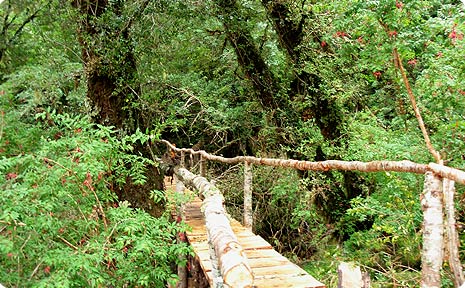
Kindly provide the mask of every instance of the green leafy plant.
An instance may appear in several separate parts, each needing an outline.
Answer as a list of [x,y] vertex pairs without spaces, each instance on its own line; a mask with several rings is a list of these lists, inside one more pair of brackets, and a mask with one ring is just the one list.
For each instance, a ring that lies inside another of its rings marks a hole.
[[[185,226],[170,221],[168,213],[157,219],[141,210],[131,208],[128,202],[118,202],[112,187],[130,176],[140,183],[144,181],[144,164],[153,162],[140,156],[128,155],[132,143],[146,139],[142,132],[119,139],[111,128],[94,125],[85,117],[46,111],[36,114],[37,122],[27,124],[21,121],[20,114],[13,109],[2,113],[3,117],[1,138],[2,144],[0,171],[1,202],[0,209],[0,262],[2,267],[0,277],[3,284],[9,287],[73,287],[111,285],[116,287],[127,286],[161,287],[168,281],[175,281],[177,276],[171,271],[171,264],[184,264],[178,256],[187,254],[190,250],[185,243],[177,243],[175,236],[185,230]],[[3,102],[3,109],[7,108],[8,103]],[[22,143],[19,139],[29,139]]]

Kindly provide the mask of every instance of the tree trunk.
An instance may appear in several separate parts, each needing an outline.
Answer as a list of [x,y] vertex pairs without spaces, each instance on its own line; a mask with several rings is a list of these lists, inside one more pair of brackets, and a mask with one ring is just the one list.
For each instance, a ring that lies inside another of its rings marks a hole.
[[280,90],[277,80],[263,58],[249,31],[243,25],[245,24],[239,18],[239,12],[237,0],[217,0],[214,2],[218,5],[218,10],[221,15],[224,27],[225,27],[228,39],[235,51],[238,62],[257,93],[260,102],[265,109],[276,109],[280,107],[280,102],[277,96]]
[[244,162],[244,207],[243,218],[244,226],[250,230],[252,231],[253,227],[253,211],[252,198],[253,200],[252,193],[252,189],[253,173],[252,164],[248,162]]
[[[140,86],[137,79],[137,67],[134,55],[134,50],[129,31],[136,18],[144,11],[150,1],[147,0],[140,5],[139,12],[126,22],[117,25],[116,20],[122,16],[125,1],[110,2],[106,0],[73,0],[72,4],[81,14],[78,32],[79,41],[81,45],[85,71],[87,78],[87,95],[97,113],[94,117],[94,121],[101,124],[115,127],[124,134],[133,134],[139,127],[143,132],[146,128],[143,122],[142,114],[135,102],[140,93]],[[152,190],[163,190],[163,178],[156,167],[147,167],[147,182],[143,185],[135,185],[131,179],[127,179],[126,183],[122,188],[117,190],[118,197],[122,200],[127,200],[135,207],[141,208],[154,215],[161,215],[163,208],[159,205],[155,204],[149,195]],[[146,146],[141,143],[135,143],[134,154],[151,157],[151,153]],[[106,22],[102,21],[103,16]],[[110,23],[113,19],[115,23]]]
[[[276,32],[282,46],[293,64],[295,77],[290,87],[289,92],[290,99],[308,99],[309,106],[305,111],[301,111],[303,118],[313,118],[318,126],[324,138],[330,141],[334,144],[338,145],[342,134],[341,131],[343,123],[342,113],[336,104],[335,99],[327,96],[321,90],[322,79],[317,74],[306,72],[303,68],[306,62],[313,62],[306,53],[302,53],[304,50],[305,25],[312,12],[308,12],[308,14],[301,13],[298,17],[294,17],[288,6],[282,1],[261,0],[272,20]],[[317,32],[315,32],[311,35],[315,41],[320,42]]]
[[448,253],[448,260],[450,268],[454,276],[454,281],[455,287],[458,287],[464,283],[464,278],[462,266],[460,261],[459,252],[459,248],[460,244],[456,228],[455,211],[454,201],[455,187],[455,182],[448,179],[443,179],[443,189],[445,205],[446,223],[446,245]]

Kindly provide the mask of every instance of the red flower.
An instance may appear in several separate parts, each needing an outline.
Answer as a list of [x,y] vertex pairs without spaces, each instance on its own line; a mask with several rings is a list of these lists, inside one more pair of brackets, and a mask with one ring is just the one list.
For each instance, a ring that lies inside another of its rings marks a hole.
[[412,59],[407,62],[407,63],[412,66],[415,66],[417,63],[417,59]]
[[51,270],[50,266],[46,266],[44,269],[44,273],[46,274],[50,274],[50,270]]
[[395,31],[389,31],[388,34],[390,38],[396,37],[398,35],[397,31],[393,30]]
[[398,9],[402,9],[404,5],[403,3],[396,0],[396,6]]
[[327,46],[327,42],[323,41],[322,41],[320,45],[322,46],[320,47],[326,47]]
[[83,185],[87,187],[89,190],[94,191],[94,187],[92,185],[92,177],[89,171],[88,173],[87,171],[86,178],[83,182]]
[[337,31],[336,33],[336,37],[341,37],[339,38],[347,37],[348,35],[346,32],[342,31]]
[[11,180],[17,178],[18,175],[15,173],[8,173],[6,176],[6,180]]
[[383,74],[379,71],[375,71],[377,72],[373,72],[373,75],[377,78],[378,78]]

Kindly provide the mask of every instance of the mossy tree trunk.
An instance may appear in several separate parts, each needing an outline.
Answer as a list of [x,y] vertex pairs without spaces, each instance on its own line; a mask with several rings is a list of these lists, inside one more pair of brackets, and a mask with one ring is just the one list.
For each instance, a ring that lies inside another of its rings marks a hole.
[[[134,15],[124,15],[125,1],[91,0],[73,0],[72,5],[81,12],[78,28],[78,35],[82,50],[82,55],[87,81],[87,95],[95,111],[94,121],[100,124],[116,127],[123,134],[132,134],[138,129],[144,131],[147,126],[142,116],[142,112],[137,104],[141,91],[137,76],[137,65],[134,53],[134,43],[131,38],[130,31],[131,27],[143,13],[150,1],[146,0],[141,3]],[[155,215],[159,215],[162,209],[150,199],[150,191],[154,189],[163,190],[163,178],[156,167],[147,167],[147,181],[145,185],[135,185],[131,179],[126,179],[126,184],[116,191],[121,200],[128,200],[133,206],[141,208]],[[133,153],[139,154],[150,158],[150,151],[141,143],[136,143]]]
[[[306,40],[320,41],[318,32],[309,33],[311,22],[312,12],[302,12],[298,15],[290,9],[289,4],[285,1],[277,1],[261,0],[263,5],[278,37],[281,48],[288,57],[289,65],[293,71],[293,78],[288,87],[284,87],[279,78],[275,76],[271,68],[267,65],[265,60],[249,31],[241,14],[239,3],[235,0],[215,1],[229,40],[235,51],[239,64],[254,88],[263,107],[270,110],[285,109],[292,106],[292,102],[301,101],[304,105],[299,104],[298,107],[304,107],[295,114],[302,119],[313,119],[325,140],[332,146],[347,148],[343,137],[344,117],[341,108],[337,105],[335,97],[323,90],[324,79],[318,74],[309,72],[304,68],[307,63],[312,63],[311,55],[305,51]],[[323,177],[333,179],[332,183],[336,183],[326,190],[325,195],[319,194],[316,198],[316,203],[329,222],[336,222],[349,206],[350,199],[354,198],[362,193],[363,180],[355,172],[349,171],[342,172],[325,172]],[[320,147],[317,147],[315,161],[322,161],[330,158],[335,159],[340,159],[340,155],[333,155],[327,156]],[[334,173],[343,173],[343,181],[339,184]],[[299,119],[288,120],[286,126],[299,121]],[[274,119],[274,123],[282,126],[281,119]],[[298,143],[285,143],[289,145],[298,145]],[[310,177],[306,171],[304,177]],[[322,177],[321,174],[311,177]]]

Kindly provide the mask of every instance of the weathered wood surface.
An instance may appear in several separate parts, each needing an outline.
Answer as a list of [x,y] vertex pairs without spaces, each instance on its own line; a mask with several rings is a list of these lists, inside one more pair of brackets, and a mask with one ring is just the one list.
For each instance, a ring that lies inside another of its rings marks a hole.
[[[326,287],[310,275],[304,270],[291,262],[286,258],[273,249],[271,245],[261,237],[254,234],[244,227],[237,220],[231,220],[231,226],[248,259],[248,261],[254,275],[254,287],[260,288],[277,287],[294,287],[307,288]],[[201,210],[202,202],[198,197],[185,206],[184,212],[185,214],[184,219],[189,226],[192,227],[192,231],[186,233],[189,242],[193,248],[196,255],[201,264],[203,270],[206,274],[211,285],[213,281],[211,273],[211,266],[207,236],[205,224]]]
[[[206,232],[208,236],[210,253],[210,258],[213,265],[214,283],[214,287],[221,286],[222,283],[226,287],[238,287],[251,288],[253,283],[254,276],[248,263],[248,260],[232,229],[223,204],[224,199],[220,191],[205,178],[194,174],[183,168],[175,168],[175,173],[177,177],[187,185],[191,186],[198,190],[205,198],[202,204],[201,216],[205,221]],[[222,282],[221,280],[220,275],[222,276]]]

